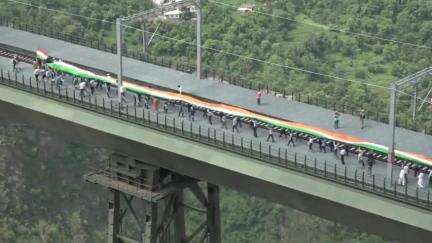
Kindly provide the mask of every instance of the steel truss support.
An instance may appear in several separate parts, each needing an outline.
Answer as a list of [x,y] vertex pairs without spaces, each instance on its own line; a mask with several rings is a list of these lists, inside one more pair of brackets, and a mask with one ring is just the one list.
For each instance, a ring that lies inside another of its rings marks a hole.
[[[108,243],[115,243],[127,242],[136,243],[179,243],[198,242],[221,243],[221,236],[219,198],[219,186],[209,183],[207,185],[207,190],[203,191],[197,180],[155,167],[125,156],[112,155],[107,168],[90,173],[84,176],[86,181],[104,186],[109,189],[108,212]],[[204,219],[201,225],[186,235],[185,209],[195,210],[202,213]],[[190,189],[204,209],[197,209],[186,205],[184,201],[184,189]],[[128,215],[133,219],[125,220]],[[141,205],[140,209],[136,205]],[[132,223],[135,227],[130,227]]]

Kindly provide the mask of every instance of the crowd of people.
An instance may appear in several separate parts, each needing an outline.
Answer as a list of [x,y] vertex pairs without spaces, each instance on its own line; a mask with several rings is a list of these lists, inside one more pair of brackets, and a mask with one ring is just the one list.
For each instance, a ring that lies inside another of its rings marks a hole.
[[[348,146],[334,141],[330,141],[315,137],[309,136],[306,142],[310,152],[314,152],[317,145],[320,153],[326,153],[328,148],[332,152],[339,158],[342,165],[346,164],[345,160],[348,155]],[[50,68],[43,62],[39,60],[35,60],[33,64],[35,79],[53,83],[60,86],[63,84],[67,74],[60,73]],[[193,123],[196,119],[195,117],[197,109],[201,111],[204,117],[210,125],[214,125],[214,112],[209,109],[201,109],[190,104],[181,102],[176,103],[179,117],[184,117],[186,111],[188,115],[188,119]],[[79,96],[94,95],[97,89],[102,87],[102,82],[95,80],[81,78],[69,76],[73,80],[73,84],[79,91]],[[365,150],[357,149],[357,161],[362,168],[367,167],[368,174],[372,175],[372,168],[375,162],[373,157]],[[159,112],[159,100],[151,97],[138,94],[135,101],[143,105],[144,108],[149,109],[152,102],[152,109]],[[287,146],[296,146],[296,141],[299,139],[294,131],[286,129],[278,129],[280,140],[283,136],[287,142]],[[418,179],[418,188],[426,188],[432,175],[432,169],[428,175],[425,171],[415,172]],[[398,181],[400,185],[405,186],[408,182],[409,165],[405,164],[401,169]],[[235,116],[231,118],[231,131],[234,133],[241,133],[239,128],[243,127],[241,118]],[[229,129],[227,114],[217,112],[217,116],[219,116],[221,127],[223,129]],[[267,129],[268,133],[266,141],[276,142],[275,135],[275,129],[271,126],[265,126],[262,128]],[[259,125],[256,120],[250,120],[250,126],[253,137],[257,138]],[[338,129],[340,125],[340,113],[334,112],[334,128]],[[361,109],[359,115],[361,126],[363,130],[366,116],[365,110]],[[126,95],[126,90],[123,86],[118,91],[121,95],[121,102],[127,102]],[[262,104],[262,91],[257,91],[256,98],[258,106]],[[171,102],[164,102],[162,108],[165,113],[168,113]],[[106,83],[106,96],[111,99],[111,87],[109,83]],[[15,70],[19,60],[15,55],[12,60],[13,69]],[[183,90],[181,85],[177,85],[178,93],[182,96]],[[108,73],[106,77],[111,77]]]

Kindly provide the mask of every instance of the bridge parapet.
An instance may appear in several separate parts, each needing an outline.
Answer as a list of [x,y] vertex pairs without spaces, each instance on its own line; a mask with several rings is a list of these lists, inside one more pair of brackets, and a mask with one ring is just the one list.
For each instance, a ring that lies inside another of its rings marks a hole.
[[140,112],[136,105],[123,105],[103,99],[79,97],[75,89],[63,88],[52,85],[48,85],[44,82],[39,83],[29,78],[15,76],[0,69],[0,84],[49,99],[75,106],[106,116],[111,117],[137,125],[174,135],[180,138],[186,139],[261,161],[282,168],[292,170],[340,184],[352,188],[432,211],[432,201],[430,197],[430,190],[421,190],[398,186],[396,182],[390,184],[383,178],[373,176],[368,178],[364,172],[352,171],[335,163],[331,165],[327,162],[309,156],[291,152],[287,149],[276,148],[269,144],[232,134],[228,135],[222,130],[209,127],[204,128],[191,122],[179,121],[172,117],[163,114],[150,112]]

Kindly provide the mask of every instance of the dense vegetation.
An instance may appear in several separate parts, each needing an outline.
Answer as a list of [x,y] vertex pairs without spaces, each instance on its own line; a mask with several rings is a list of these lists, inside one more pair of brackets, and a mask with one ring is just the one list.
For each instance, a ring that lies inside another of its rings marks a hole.
[[[432,27],[432,1],[422,0],[250,0],[256,3],[259,11],[279,16],[279,18],[257,13],[251,14],[241,14],[234,9],[208,1],[204,6],[204,23],[203,44],[205,48],[218,49],[244,56],[253,57],[264,61],[357,80],[360,83],[338,80],[224,54],[208,50],[204,52],[205,67],[234,76],[240,76],[251,81],[327,99],[340,103],[348,103],[357,107],[363,106],[370,111],[387,111],[388,91],[363,84],[368,83],[387,86],[392,82],[431,65]],[[1,129],[0,149],[0,242],[100,242],[104,238],[105,210],[105,193],[79,183],[83,168],[87,165],[104,159],[101,151],[63,142],[46,134],[19,129]],[[261,242],[345,242],[349,238],[353,242],[380,242],[376,238],[346,231],[344,227],[286,208],[230,190],[224,189],[222,204],[225,242],[249,242],[257,238]],[[119,16],[125,16],[153,6],[149,0],[20,0],[33,4],[66,11],[76,16],[27,7],[4,0],[0,0],[0,16],[42,26],[49,29],[60,29],[68,34],[83,34],[88,39],[102,39],[109,44],[114,44],[114,24],[81,18],[76,15],[112,21]],[[192,62],[196,51],[193,45],[156,36],[150,46],[150,53],[155,56],[161,56]],[[162,22],[158,34],[193,43],[195,39],[194,19],[186,19],[179,22]],[[342,29],[353,32],[368,33],[382,37],[430,47],[422,48],[341,33],[330,29]],[[126,42],[129,49],[140,50],[142,32],[128,28]],[[399,118],[408,118],[410,111],[410,96],[401,96],[399,104]],[[432,126],[429,107],[420,114],[419,124]],[[425,94],[432,85],[427,81],[421,88],[420,93]],[[243,0],[217,0],[238,6]],[[147,25],[152,32],[160,22],[156,21]]]
[[[231,76],[237,76],[254,82],[326,99],[331,103],[348,104],[354,107],[364,107],[373,114],[377,111],[386,113],[389,90],[366,85],[368,83],[388,87],[391,82],[430,66],[432,53],[432,2],[424,0],[372,0],[368,1],[356,0],[251,0],[262,13],[244,14],[220,2],[237,6],[246,1],[240,0],[221,1],[209,0],[204,5],[204,22],[203,45],[205,49],[203,60],[207,69],[219,71]],[[151,1],[123,0],[118,1],[82,0],[57,0],[35,1],[26,0],[34,4],[66,11],[76,16],[27,7],[13,3],[1,4],[0,14],[11,19],[18,19],[22,22],[38,23],[45,28],[58,29],[70,34],[83,34],[89,39],[102,39],[109,44],[114,44],[114,23],[92,20],[99,19],[114,21],[116,17],[129,15],[152,7]],[[148,31],[152,31],[161,23],[158,34],[174,38],[169,39],[156,35],[150,46],[151,55],[178,59],[192,63],[195,53],[195,47],[189,44],[195,42],[194,19],[176,22],[169,21],[154,21],[148,25]],[[356,80],[360,82],[350,82],[298,71],[213,51],[207,48],[221,50],[239,55],[256,58],[264,61]],[[129,28],[126,32],[126,42],[129,50],[140,50],[142,34],[139,30]],[[399,117],[402,122],[409,119],[411,111],[411,96],[401,95],[399,105]],[[341,29],[352,32],[364,33],[424,46],[419,47],[342,33],[333,29]],[[430,106],[420,114],[417,125],[431,127]],[[420,89],[420,94],[425,95],[432,85],[427,81]],[[94,19],[81,18],[76,15],[86,16]],[[404,91],[412,94],[412,88]],[[133,26],[141,27],[137,24],[129,23]]]

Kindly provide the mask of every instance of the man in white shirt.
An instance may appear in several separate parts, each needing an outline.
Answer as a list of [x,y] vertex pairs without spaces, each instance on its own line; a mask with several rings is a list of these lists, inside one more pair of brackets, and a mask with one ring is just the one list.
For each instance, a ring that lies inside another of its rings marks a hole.
[[120,86],[119,90],[121,97],[121,102],[125,102],[127,101],[126,98],[125,94],[126,92],[126,88],[124,86]]
[[343,147],[340,151],[340,156],[341,162],[344,166],[345,164],[345,160],[344,160],[346,153],[346,149]]
[[86,82],[83,81],[79,83],[80,97],[82,97],[86,94],[85,93]]
[[407,164],[405,164],[401,169],[399,176],[398,183],[399,184],[403,186],[407,183],[407,176],[409,168]]
[[418,176],[418,183],[417,183],[419,188],[425,188],[426,184],[426,179],[428,179],[428,175],[427,177],[426,174],[422,171],[421,171]]

